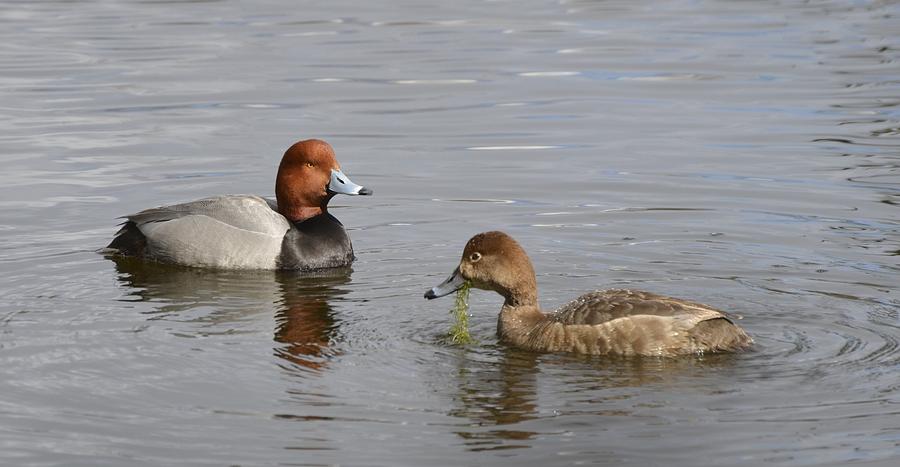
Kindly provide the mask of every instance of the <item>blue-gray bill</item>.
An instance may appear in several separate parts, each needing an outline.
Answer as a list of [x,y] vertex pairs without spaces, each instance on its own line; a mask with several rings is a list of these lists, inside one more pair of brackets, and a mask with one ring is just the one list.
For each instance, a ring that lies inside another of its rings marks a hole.
[[358,185],[353,182],[344,174],[340,170],[332,169],[331,174],[331,178],[327,188],[330,192],[338,194],[357,195],[373,195],[373,190],[363,186]]
[[430,289],[425,293],[424,297],[430,300],[444,296],[459,290],[464,285],[465,280],[460,273],[459,268],[456,268],[449,278],[438,285]]

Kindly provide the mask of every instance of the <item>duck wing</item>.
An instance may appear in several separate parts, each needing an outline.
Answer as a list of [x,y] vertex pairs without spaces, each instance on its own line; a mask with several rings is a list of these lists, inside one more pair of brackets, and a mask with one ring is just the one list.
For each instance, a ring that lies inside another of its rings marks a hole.
[[722,318],[729,318],[725,313],[706,305],[647,292],[624,289],[613,289],[587,293],[562,306],[552,314],[553,320],[566,325],[595,325],[605,323],[617,319],[641,315],[646,315],[662,317],[679,317],[689,315],[705,319]]
[[127,222],[132,222],[139,228],[153,223],[166,222],[181,219],[188,216],[204,216],[228,226],[247,231],[270,235],[283,235],[290,225],[286,218],[277,212],[277,206],[271,201],[258,196],[250,195],[225,195],[200,199],[189,202],[147,209],[134,214],[123,216]]
[[681,354],[741,350],[749,347],[753,341],[726,313],[703,304],[641,291],[615,289],[588,293],[562,306],[537,327],[531,337],[530,347],[554,350],[568,350],[582,353],[669,356]]

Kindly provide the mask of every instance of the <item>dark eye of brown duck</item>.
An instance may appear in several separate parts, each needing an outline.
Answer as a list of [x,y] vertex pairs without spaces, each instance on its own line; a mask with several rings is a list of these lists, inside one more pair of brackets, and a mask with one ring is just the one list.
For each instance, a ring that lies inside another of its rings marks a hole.
[[482,255],[478,252],[474,252],[470,254],[469,259],[473,263],[478,261],[481,259]]
[[314,167],[314,164],[311,162],[306,162],[305,166],[310,168]]

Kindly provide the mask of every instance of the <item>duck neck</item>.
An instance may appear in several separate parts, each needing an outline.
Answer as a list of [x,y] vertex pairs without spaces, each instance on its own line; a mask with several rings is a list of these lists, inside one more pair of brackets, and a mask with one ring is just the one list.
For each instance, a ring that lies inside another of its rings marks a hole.
[[316,199],[310,196],[304,196],[298,193],[294,193],[281,189],[281,184],[276,184],[276,199],[279,213],[292,222],[301,222],[311,218],[317,216],[327,213],[327,207],[330,200],[334,195],[329,193],[323,198]]
[[292,206],[288,206],[282,207],[282,205],[279,201],[278,205],[279,209],[278,210],[284,217],[293,222],[301,222],[316,216],[323,214],[327,212],[327,207],[325,206],[318,207],[306,206],[300,206],[296,207]]
[[498,321],[498,334],[502,340],[523,347],[528,333],[545,317],[538,307],[536,276],[532,266],[523,251],[521,259],[515,268],[509,268],[515,273],[499,278],[501,286],[497,289],[505,299]]
[[523,307],[532,307],[537,308],[537,300],[536,287],[532,286],[533,287],[528,287],[518,290],[510,290],[505,296],[504,307],[510,307],[514,308]]
[[536,277],[532,266],[526,257],[522,263],[513,269],[514,273],[502,276],[497,283],[498,287],[494,288],[505,298],[504,306],[515,307],[532,307],[537,308],[537,288]]
[[536,303],[524,305],[513,305],[507,301],[503,306],[499,315],[497,333],[502,341],[521,347],[527,347],[528,335],[546,316],[540,310]]

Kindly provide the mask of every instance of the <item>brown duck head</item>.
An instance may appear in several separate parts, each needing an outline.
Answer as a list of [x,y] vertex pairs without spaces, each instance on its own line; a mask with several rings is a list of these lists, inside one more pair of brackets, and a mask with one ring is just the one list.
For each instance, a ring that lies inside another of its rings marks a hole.
[[520,245],[511,236],[499,231],[491,231],[478,234],[471,238],[465,246],[459,265],[453,272],[448,279],[426,292],[425,298],[432,299],[447,295],[461,288],[467,280],[476,288],[495,291],[504,297],[506,305],[515,306],[537,305],[537,286],[533,267],[527,255]]

